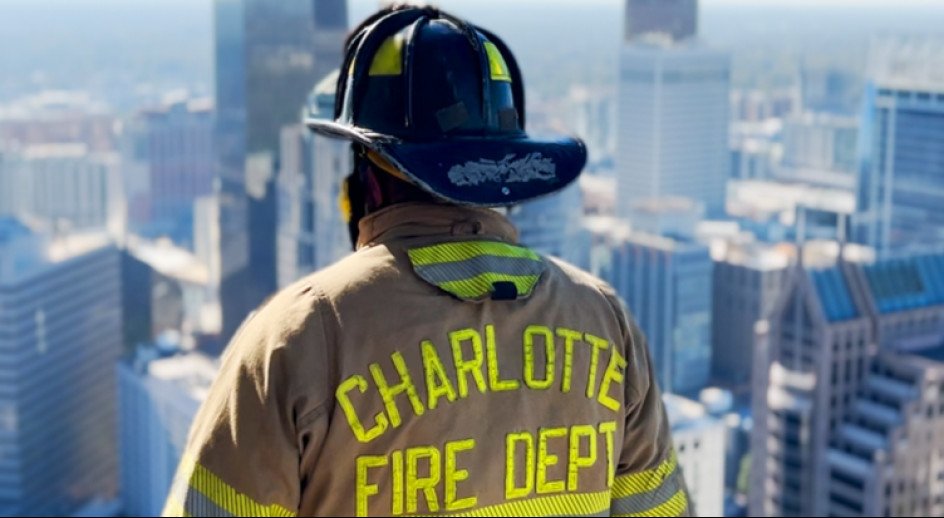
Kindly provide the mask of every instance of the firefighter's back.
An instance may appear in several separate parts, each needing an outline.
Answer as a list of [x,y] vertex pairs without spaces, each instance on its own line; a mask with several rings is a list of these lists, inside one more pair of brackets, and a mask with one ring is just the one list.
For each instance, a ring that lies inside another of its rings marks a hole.
[[[302,513],[380,515],[478,512],[521,515],[588,515],[610,510],[611,490],[625,438],[627,400],[648,390],[647,362],[634,347],[628,323],[615,295],[603,282],[571,266],[509,243],[513,236],[501,215],[463,209],[397,208],[398,219],[414,225],[374,225],[379,237],[392,231],[409,237],[382,240],[302,282],[319,295],[324,339],[310,345],[325,348],[326,378],[331,380],[320,425],[308,424],[323,433],[308,440],[313,447],[303,468],[312,471],[302,497]],[[417,219],[448,220],[456,220],[447,233],[433,226],[417,237]],[[453,227],[463,225],[478,232],[464,235]]]

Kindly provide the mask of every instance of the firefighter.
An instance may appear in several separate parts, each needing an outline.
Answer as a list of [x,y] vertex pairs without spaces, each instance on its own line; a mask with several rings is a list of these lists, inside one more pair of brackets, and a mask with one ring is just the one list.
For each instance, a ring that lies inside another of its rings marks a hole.
[[526,135],[523,79],[510,49],[496,35],[432,7],[394,6],[377,12],[350,35],[338,82],[334,120],[308,119],[309,127],[320,134],[352,140],[354,170],[346,180],[344,204],[357,252],[278,293],[245,321],[222,358],[220,372],[195,420],[165,511],[165,515],[256,516],[332,515],[389,516],[420,514],[566,516],[690,514],[687,493],[672,447],[667,419],[643,336],[608,284],[556,259],[542,256],[516,243],[516,229],[495,209],[558,191],[576,179],[586,162],[584,143],[572,138],[536,139]]

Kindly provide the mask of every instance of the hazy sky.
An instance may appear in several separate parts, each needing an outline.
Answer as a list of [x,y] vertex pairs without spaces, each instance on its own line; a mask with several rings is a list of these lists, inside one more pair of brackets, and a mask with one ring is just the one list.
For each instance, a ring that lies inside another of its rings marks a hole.
[[[120,106],[134,107],[139,101],[180,85],[200,94],[213,93],[213,0],[0,0],[0,102],[44,88],[88,88]],[[700,0],[699,34],[710,45],[733,52],[735,84],[780,85],[794,77],[800,64],[862,69],[870,37],[879,34],[944,34],[944,0]],[[512,47],[531,81],[530,85],[542,93],[556,95],[575,83],[608,84],[614,81],[622,29],[622,5],[625,0],[429,0],[502,35]],[[356,24],[379,6],[379,0],[349,0],[351,24]]]

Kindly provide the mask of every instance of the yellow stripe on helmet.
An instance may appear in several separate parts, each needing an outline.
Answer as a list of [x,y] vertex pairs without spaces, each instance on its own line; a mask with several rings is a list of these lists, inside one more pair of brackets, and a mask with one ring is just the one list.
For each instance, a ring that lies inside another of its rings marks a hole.
[[486,41],[484,45],[489,60],[490,72],[492,80],[511,82],[512,80],[509,69],[499,49],[491,42]]

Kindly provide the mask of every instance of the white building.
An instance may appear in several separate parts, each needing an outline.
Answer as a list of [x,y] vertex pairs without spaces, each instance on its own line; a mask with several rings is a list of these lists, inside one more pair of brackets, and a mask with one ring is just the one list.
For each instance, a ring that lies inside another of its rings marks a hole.
[[728,135],[729,113],[730,59],[728,54],[706,48],[695,42],[674,43],[666,37],[651,36],[622,47],[620,59],[617,164],[619,179],[619,213],[626,215],[632,202],[639,198],[682,196],[704,203],[708,216],[722,215],[724,209],[725,187],[729,172],[729,157]]
[[858,129],[857,122],[855,118],[823,114],[806,113],[802,115],[788,118],[783,123],[782,133],[783,149],[782,165],[775,170],[775,176],[780,179],[796,182],[801,182],[818,186],[838,188],[851,191],[855,189],[855,170]]
[[579,182],[574,183],[557,193],[520,204],[510,209],[509,217],[518,230],[521,243],[542,254],[555,256],[571,262],[579,262],[577,255],[582,251],[575,247],[573,241],[580,227],[580,219],[583,208],[582,191]]
[[709,415],[703,405],[695,401],[671,394],[664,394],[663,399],[668,415],[674,444],[677,453],[678,463],[690,492],[690,502],[698,516],[723,516],[724,505],[725,455],[725,440],[726,430],[723,422]]
[[218,370],[217,362],[199,353],[188,353],[159,359],[157,349],[139,349],[136,359],[131,363],[120,363],[117,368],[119,381],[121,476],[124,513],[131,516],[157,516],[161,513],[177,467],[184,449],[191,424]]
[[[348,143],[314,134],[301,123],[282,128],[280,139],[282,160],[278,179],[279,203],[277,247],[277,272],[278,284],[283,287],[308,274],[335,262],[352,250],[347,223],[343,219],[339,203],[339,196],[344,178],[351,173],[351,151]],[[312,90],[308,100],[308,112],[315,114],[333,113],[335,85],[337,81],[337,73],[329,75]]]
[[108,227],[117,236],[123,227],[123,201],[117,157],[111,153],[91,152],[86,144],[72,143],[68,144],[39,144],[22,147],[8,147],[0,152],[0,214],[7,214],[48,229],[73,230]]
[[616,146],[616,99],[615,90],[611,88],[592,88],[585,86],[576,86],[571,89],[567,98],[567,107],[571,118],[568,122],[574,133],[583,139],[588,148],[588,163],[592,166],[606,159],[611,158]]

